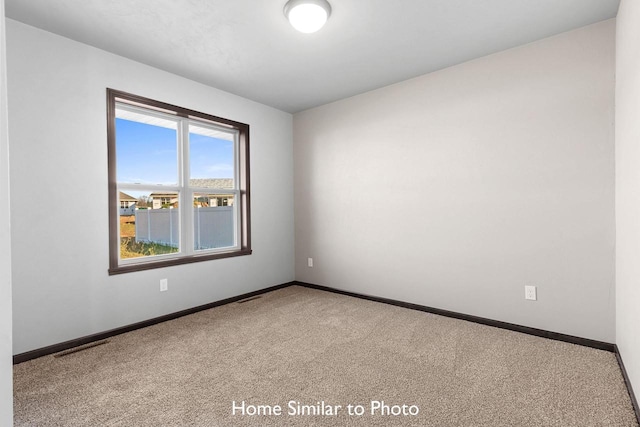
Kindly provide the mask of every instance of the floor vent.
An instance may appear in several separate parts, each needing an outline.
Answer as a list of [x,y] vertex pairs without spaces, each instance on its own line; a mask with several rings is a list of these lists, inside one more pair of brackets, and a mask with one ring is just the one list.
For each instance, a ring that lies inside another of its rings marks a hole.
[[256,296],[245,299],[237,302],[239,304],[245,303],[247,302],[261,298],[263,297],[259,295],[260,296]]
[[66,351],[54,355],[55,358],[59,358],[62,357],[82,351],[95,347],[109,343],[108,339],[103,341],[88,344],[83,346],[76,347]]

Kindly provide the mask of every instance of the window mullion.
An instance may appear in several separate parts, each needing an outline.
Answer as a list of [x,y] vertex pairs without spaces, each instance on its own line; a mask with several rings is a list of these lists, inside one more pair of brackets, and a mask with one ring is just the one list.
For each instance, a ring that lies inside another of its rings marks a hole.
[[189,135],[189,122],[187,118],[180,121],[180,147],[181,159],[179,168],[180,172],[182,228],[180,233],[183,253],[191,256],[194,252],[194,244],[193,240],[194,232],[194,225],[193,220],[194,216],[193,207],[193,195],[189,185],[190,174]]

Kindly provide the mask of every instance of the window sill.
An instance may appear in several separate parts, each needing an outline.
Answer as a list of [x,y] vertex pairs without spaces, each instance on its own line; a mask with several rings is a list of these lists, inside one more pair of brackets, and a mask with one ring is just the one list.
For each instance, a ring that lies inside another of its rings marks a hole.
[[197,255],[153,262],[149,262],[113,267],[108,270],[109,275],[114,275],[133,272],[148,270],[167,267],[198,262],[248,255],[252,254],[252,249],[244,249],[237,251],[196,256]]

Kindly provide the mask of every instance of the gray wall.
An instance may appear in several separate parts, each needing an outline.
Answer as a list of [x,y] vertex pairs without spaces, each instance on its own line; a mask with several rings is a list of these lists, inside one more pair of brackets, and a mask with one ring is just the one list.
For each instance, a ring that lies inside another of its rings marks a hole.
[[[395,299],[614,343],[614,77],[615,20],[610,20],[294,115],[296,279],[351,291]],[[524,285],[538,285],[538,302],[524,301]],[[314,257],[315,267],[307,268],[307,257]]]
[[616,341],[637,396],[640,397],[640,344],[638,328],[640,324],[640,228],[640,46],[640,2],[633,0],[622,0],[619,10],[617,21],[616,54],[616,124],[615,128],[616,146],[616,281]]
[[0,426],[12,426],[13,395],[12,386],[12,326],[11,271],[10,223],[9,210],[9,169],[8,150],[7,117],[6,105],[7,101],[6,82],[4,0],[0,0],[0,199],[3,203],[0,203]]
[[[19,353],[289,281],[294,279],[293,212],[292,115],[25,25],[12,20],[7,20],[9,119],[11,139],[11,185],[14,353]],[[107,145],[106,140],[106,87],[120,90],[251,124],[252,255],[108,277]],[[169,292],[159,293],[159,281],[168,277]],[[83,215],[76,214],[78,205],[83,206]],[[273,194],[284,194],[274,203]],[[74,200],[73,208],[65,201]]]

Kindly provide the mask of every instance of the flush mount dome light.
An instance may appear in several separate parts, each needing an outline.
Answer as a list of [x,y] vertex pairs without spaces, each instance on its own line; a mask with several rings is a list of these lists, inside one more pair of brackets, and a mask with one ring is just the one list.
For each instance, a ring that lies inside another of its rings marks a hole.
[[284,14],[290,22],[293,27],[299,31],[305,33],[312,33],[318,31],[325,24],[331,13],[331,7],[327,0],[289,0],[284,7]]

